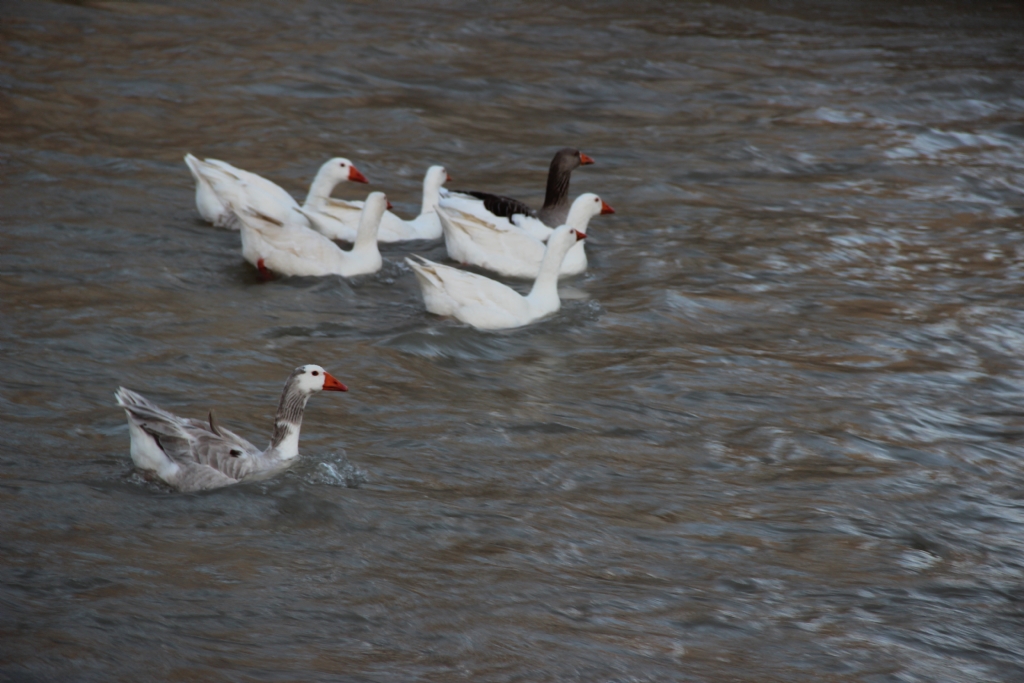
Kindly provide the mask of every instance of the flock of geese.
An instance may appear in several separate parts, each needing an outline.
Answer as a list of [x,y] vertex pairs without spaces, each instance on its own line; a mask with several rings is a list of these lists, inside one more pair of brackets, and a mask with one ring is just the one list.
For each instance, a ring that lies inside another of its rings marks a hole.
[[[321,166],[302,205],[274,182],[219,160],[184,156],[196,183],[196,205],[201,216],[214,225],[240,231],[243,257],[267,279],[275,276],[354,276],[375,273],[384,265],[377,244],[444,238],[450,259],[507,277],[533,280],[533,287],[525,296],[495,279],[412,255],[405,259],[417,278],[428,312],[453,317],[478,329],[495,330],[521,327],[559,311],[560,303],[557,287],[559,277],[580,274],[588,267],[583,243],[591,217],[615,211],[596,194],[584,193],[570,203],[568,196],[571,171],[595,161],[578,150],[566,147],[555,154],[550,166],[543,208],[536,210],[516,199],[479,191],[448,191],[442,186],[451,179],[443,166],[430,166],[424,178],[421,212],[407,221],[394,214],[384,192],[370,192],[365,201],[344,201],[330,195],[343,182],[368,183],[367,179],[347,158],[332,158]],[[289,466],[297,456],[302,417],[308,398],[319,391],[347,391],[347,387],[317,364],[297,367],[285,382],[269,446],[264,451],[219,424],[211,410],[206,421],[178,417],[123,386],[114,393],[118,404],[127,412],[132,458],[136,467],[180,491],[204,490],[270,476]],[[336,241],[352,243],[351,249],[342,249]]]
[[[570,204],[568,194],[571,172],[594,161],[577,149],[565,148],[556,153],[551,163],[544,205],[539,211],[516,199],[482,192],[447,191],[443,186],[450,178],[443,166],[431,166],[424,177],[421,213],[408,221],[392,213],[386,195],[372,191],[364,201],[344,201],[330,196],[339,184],[348,182],[367,183],[366,177],[346,158],[333,158],[322,164],[301,207],[289,193],[271,181],[215,159],[200,160],[190,154],[184,157],[196,183],[196,204],[200,214],[212,224],[240,230],[243,256],[267,278],[275,274],[287,276],[354,276],[375,273],[383,266],[378,244],[444,238],[450,259],[508,277],[534,280],[534,286],[526,297],[492,278],[426,260],[415,255],[405,260],[417,277],[428,312],[452,317],[479,329],[493,330],[519,327],[555,313],[560,306],[557,290],[558,277],[582,273],[588,267],[583,243],[591,217],[614,210],[595,194],[583,194]],[[352,243],[351,249],[342,249],[335,241]]]

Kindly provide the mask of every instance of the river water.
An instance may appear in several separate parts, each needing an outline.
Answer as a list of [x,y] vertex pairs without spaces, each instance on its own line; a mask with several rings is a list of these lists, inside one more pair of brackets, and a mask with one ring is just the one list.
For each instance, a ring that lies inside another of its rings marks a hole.
[[[33,681],[1024,681],[1024,9],[1016,2],[535,2],[54,2],[6,0],[0,21],[0,680]],[[562,146],[577,146],[598,162],[574,172],[572,193],[595,191],[618,211],[591,222],[588,273],[563,282],[564,308],[556,317],[514,332],[482,333],[426,313],[404,255],[445,258],[441,242],[387,246],[378,276],[264,281],[241,258],[239,236],[199,219],[184,153],[217,158],[268,176],[299,197],[328,156],[349,156],[373,184],[340,187],[338,197],[385,190],[401,215],[416,213],[424,169],[441,162],[461,187],[500,191],[540,205],[548,160]],[[177,494],[132,472],[127,427],[112,391],[123,383],[182,415],[201,417],[215,407],[221,422],[262,445],[286,374],[307,361],[324,365],[351,390],[313,397],[305,416],[301,462],[277,478],[201,494]]]

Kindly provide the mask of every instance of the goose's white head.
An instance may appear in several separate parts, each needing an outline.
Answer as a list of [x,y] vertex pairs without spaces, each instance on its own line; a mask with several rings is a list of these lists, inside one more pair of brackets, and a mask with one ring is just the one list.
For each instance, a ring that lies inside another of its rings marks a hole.
[[452,179],[444,167],[439,165],[434,165],[429,168],[425,175],[425,185],[431,188],[438,189]]
[[548,250],[561,251],[566,251],[577,242],[586,238],[586,233],[574,228],[569,224],[563,224],[552,233],[547,242]]
[[440,193],[443,185],[452,179],[445,168],[439,165],[434,165],[429,168],[424,176],[423,193],[423,201],[421,213],[428,213],[436,210],[440,197]]
[[321,391],[347,391],[347,387],[336,379],[320,366],[313,364],[308,364],[295,369],[292,374],[295,388],[305,394],[310,394]]
[[615,213],[614,209],[602,200],[598,195],[591,193],[586,193],[581,195],[573,202],[566,220],[566,224],[585,234],[591,218],[598,215]]
[[394,208],[385,194],[379,191],[369,193],[366,199],[363,208],[363,215],[366,215],[370,220],[378,222],[386,210]]
[[347,181],[350,182],[369,183],[367,179],[355,166],[352,162],[345,158],[337,157],[329,160],[321,167],[321,172],[326,171],[329,178],[335,183]]

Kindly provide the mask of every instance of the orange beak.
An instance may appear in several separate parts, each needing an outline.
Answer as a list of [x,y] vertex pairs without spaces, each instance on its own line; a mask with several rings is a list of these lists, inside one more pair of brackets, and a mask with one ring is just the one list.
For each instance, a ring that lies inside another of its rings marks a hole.
[[393,206],[389,200],[385,200],[387,201],[387,207],[386,205],[387,210],[389,210],[393,209]]
[[594,159],[585,154],[581,152],[580,155],[580,161],[581,165],[587,165],[595,163]]
[[449,182],[453,180],[453,179],[447,171],[446,172],[446,181],[444,182]]
[[615,211],[612,207],[602,200],[601,214],[614,214]]
[[576,237],[577,241],[582,240],[586,238],[586,234],[574,229],[573,231]]
[[347,387],[325,371],[324,374],[324,378],[323,391],[348,391]]
[[369,183],[368,179],[359,171],[358,171],[353,164],[350,168],[349,176],[348,180],[352,182]]

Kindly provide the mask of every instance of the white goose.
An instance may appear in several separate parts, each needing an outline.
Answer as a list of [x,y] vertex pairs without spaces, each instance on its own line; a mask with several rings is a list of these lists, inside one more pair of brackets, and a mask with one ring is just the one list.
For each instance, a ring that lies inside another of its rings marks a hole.
[[[537,278],[545,251],[545,245],[542,241],[515,227],[495,225],[455,209],[438,208],[449,257],[456,261],[481,267],[507,277],[530,279]],[[566,224],[585,235],[591,218],[598,215],[614,213],[614,209],[594,193],[585,193],[576,199],[569,210]],[[560,265],[559,276],[577,275],[587,269],[587,259],[582,240],[573,245]]]
[[[388,243],[411,240],[440,238],[442,231],[441,224],[435,212],[443,184],[451,179],[444,167],[435,165],[428,169],[424,178],[421,211],[417,217],[407,221],[390,212],[383,215],[377,241]],[[355,239],[359,221],[359,214],[364,202],[339,200],[329,196],[333,186],[314,191],[315,182],[301,210],[314,229],[333,239],[351,242]]]
[[421,288],[426,309],[435,314],[453,317],[478,329],[489,330],[508,329],[522,326],[559,311],[560,303],[557,287],[559,265],[571,247],[587,236],[567,225],[563,225],[554,231],[548,242],[539,273],[529,294],[524,296],[507,286],[487,277],[432,262],[416,255],[418,262],[407,257],[406,261],[414,271]]
[[[215,159],[200,160],[190,154],[186,154],[185,160],[196,182],[196,202],[198,211],[203,218],[217,226],[239,229],[236,213],[246,208],[283,223],[294,222],[308,226],[308,220],[299,213],[300,206],[289,193],[275,183],[261,176],[235,167],[225,162]],[[328,160],[321,166],[310,188],[309,194],[328,195],[338,183],[348,181],[365,183],[369,182],[349,160],[339,157]]]
[[117,402],[126,411],[131,441],[130,453],[136,467],[157,477],[179,491],[195,491],[223,487],[243,480],[268,476],[290,465],[299,455],[298,444],[303,413],[310,395],[320,391],[347,391],[347,387],[317,365],[304,365],[294,370],[286,381],[275,419],[275,425],[269,446],[262,452],[246,440],[227,429],[218,426],[211,410],[208,424],[201,421],[176,416],[129,389],[120,387],[115,394]]
[[243,257],[259,269],[264,276],[273,273],[288,276],[317,276],[338,275],[349,277],[377,272],[382,266],[382,260],[376,239],[382,216],[390,204],[382,192],[369,193],[361,214],[359,227],[352,250],[344,251],[328,237],[307,227],[293,223],[282,223],[264,215],[248,211],[240,212],[242,247]]

